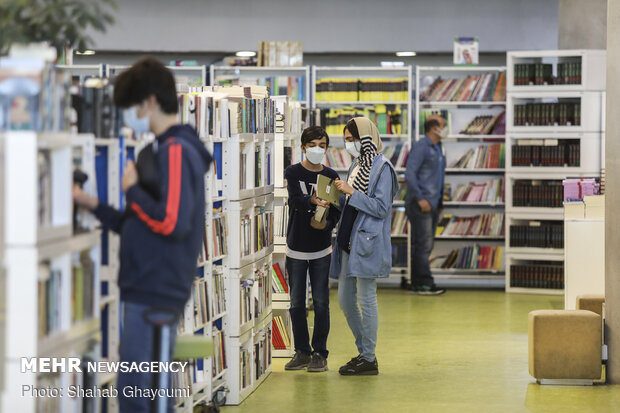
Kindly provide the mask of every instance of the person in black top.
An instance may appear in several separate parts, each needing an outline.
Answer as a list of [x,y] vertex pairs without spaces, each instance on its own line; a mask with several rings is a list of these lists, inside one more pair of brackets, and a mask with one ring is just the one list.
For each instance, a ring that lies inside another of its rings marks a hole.
[[[330,326],[329,305],[329,275],[332,247],[331,232],[339,220],[340,212],[334,207],[330,207],[329,202],[318,199],[316,195],[316,185],[319,173],[333,179],[338,179],[338,173],[321,164],[329,144],[329,137],[323,128],[316,126],[305,128],[300,139],[305,158],[303,162],[287,167],[284,176],[287,181],[289,210],[289,221],[287,233],[287,248],[286,269],[288,274],[290,287],[290,309],[296,353],[290,362],[285,366],[285,370],[299,370],[307,367],[307,371],[312,372],[326,371],[328,352],[326,346]],[[315,316],[312,346],[310,347],[305,305],[307,277],[309,271]],[[326,209],[320,221],[315,220],[318,206]]]

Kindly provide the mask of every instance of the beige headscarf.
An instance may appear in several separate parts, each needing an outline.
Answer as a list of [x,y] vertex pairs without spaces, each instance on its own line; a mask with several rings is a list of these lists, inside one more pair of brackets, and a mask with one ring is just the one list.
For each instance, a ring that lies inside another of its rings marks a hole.
[[358,162],[360,169],[355,178],[353,185],[354,188],[366,194],[368,190],[371,169],[376,155],[383,152],[383,147],[377,127],[370,119],[363,117],[357,117],[353,119],[357,127],[361,141],[361,150],[358,158]]

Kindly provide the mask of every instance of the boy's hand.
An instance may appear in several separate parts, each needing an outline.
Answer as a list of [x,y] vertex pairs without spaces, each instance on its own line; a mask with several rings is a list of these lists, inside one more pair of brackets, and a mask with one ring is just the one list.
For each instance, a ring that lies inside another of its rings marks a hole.
[[98,199],[92,197],[87,194],[76,184],[73,184],[72,194],[74,202],[79,206],[83,207],[90,210],[94,210],[98,205]]
[[354,192],[354,188],[351,186],[345,181],[339,179],[335,179],[334,183],[337,189],[344,193],[348,195],[352,195]]
[[430,203],[426,200],[424,199],[419,201],[418,200],[419,207],[420,205],[421,212],[426,213],[430,212],[432,208],[431,207]]
[[125,194],[134,184],[135,186],[138,182],[138,174],[135,165],[134,161],[128,161],[122,178],[122,190]]
[[328,201],[324,201],[316,197],[316,193],[314,192],[311,197],[311,198],[310,202],[315,205],[325,207],[323,208],[328,208],[330,207],[330,203]]

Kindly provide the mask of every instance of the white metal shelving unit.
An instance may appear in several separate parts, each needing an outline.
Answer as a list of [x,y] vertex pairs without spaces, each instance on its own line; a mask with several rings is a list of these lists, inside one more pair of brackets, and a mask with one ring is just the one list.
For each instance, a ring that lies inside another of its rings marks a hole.
[[[504,144],[505,135],[468,135],[460,133],[476,116],[500,114],[506,107],[506,101],[421,101],[420,96],[433,80],[440,76],[444,78],[458,78],[480,74],[505,72],[507,67],[501,66],[418,66],[416,70],[415,87],[415,130],[413,136],[417,142],[423,135],[423,126],[420,121],[421,112],[429,110],[444,110],[448,112],[450,133],[448,137],[442,141],[446,155],[446,164],[449,165],[470,149],[483,145]],[[489,287],[503,287],[504,269],[454,269],[432,268],[433,274],[440,284],[462,286]],[[504,244],[504,236],[437,236],[433,256],[446,256],[454,248],[470,245],[474,242],[483,242],[487,245],[498,246]],[[480,182],[504,177],[505,168],[488,169],[467,169],[446,167],[446,182],[451,184],[454,190],[458,184],[465,184],[473,181]],[[485,213],[502,213],[506,204],[502,202],[444,202],[444,207],[451,215],[462,216],[470,216]]]
[[[4,389],[1,401],[3,411],[35,411],[47,403],[55,403],[57,411],[81,411],[82,399],[60,399],[21,397],[22,385],[34,385],[43,381],[65,387],[71,383],[81,383],[84,378],[73,373],[60,373],[52,377],[34,373],[21,373],[20,358],[25,357],[79,357],[87,354],[97,360],[100,352],[99,287],[100,233],[93,230],[74,235],[71,226],[72,217],[71,186],[73,136],[67,133],[39,134],[29,131],[3,133],[5,148],[3,163],[5,167],[3,179],[5,205],[4,224],[4,255],[6,266],[6,353],[2,355]],[[54,315],[50,316],[40,311],[49,311],[40,290],[51,275],[42,269],[42,265],[58,274]],[[81,287],[74,269],[78,264],[80,252],[89,259],[93,271],[88,290],[77,291]],[[50,208],[49,219],[44,219],[45,211]],[[55,320],[53,325],[44,326],[51,319]]]
[[[182,78],[191,79],[195,79],[192,83],[197,86],[202,86],[206,85],[207,79],[207,66],[203,65],[197,66],[165,66],[171,70],[177,79],[177,81]],[[131,66],[125,65],[108,65],[106,75],[108,77],[112,77]]]
[[[604,134],[604,101],[606,58],[605,51],[597,50],[553,50],[549,51],[523,51],[507,52],[506,170],[506,256],[506,292],[563,295],[564,289],[531,288],[511,285],[511,266],[525,263],[550,262],[563,262],[565,251],[561,248],[510,247],[510,225],[524,225],[535,224],[541,221],[563,222],[563,208],[521,207],[513,207],[513,185],[516,180],[553,180],[560,181],[568,177],[595,177],[600,175],[601,160],[604,156],[603,138]],[[512,157],[513,145],[519,145],[520,140],[534,140],[552,143],[564,139],[579,143],[580,151],[580,166],[512,166]],[[580,125],[514,126],[514,105],[537,102],[580,102]],[[577,63],[581,65],[581,81],[577,84],[539,84],[515,85],[515,64],[551,64],[554,77],[558,72],[558,63]]]
[[[349,106],[356,107],[362,107],[374,105],[402,105],[403,128],[407,133],[395,134],[380,134],[385,146],[397,144],[410,145],[413,134],[412,130],[413,120],[413,90],[414,82],[412,66],[397,67],[349,66],[332,67],[328,66],[312,66],[312,99],[313,107],[323,110],[328,108]],[[337,100],[331,101],[317,100],[317,81],[324,78],[407,78],[407,99],[403,100]],[[410,252],[407,252],[407,263],[405,267],[392,267],[392,274],[396,276],[404,276],[410,272]],[[342,134],[330,135],[330,146],[344,148],[344,139]],[[342,176],[346,175],[348,168],[332,168]],[[394,236],[393,239],[399,242],[408,237]],[[397,168],[397,174],[404,174],[404,168]],[[394,207],[402,207],[402,203],[396,203]],[[405,179],[401,176],[398,181],[402,182]]]

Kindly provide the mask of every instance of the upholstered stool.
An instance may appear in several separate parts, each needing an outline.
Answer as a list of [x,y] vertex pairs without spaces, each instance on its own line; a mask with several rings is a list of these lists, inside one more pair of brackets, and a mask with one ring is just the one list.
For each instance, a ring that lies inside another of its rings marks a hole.
[[586,310],[591,311],[598,314],[598,315],[602,316],[602,311],[603,305],[605,301],[605,296],[600,294],[585,294],[577,297],[576,302],[576,308],[582,310]]
[[598,314],[584,310],[537,310],[529,313],[529,372],[539,383],[548,384],[592,384],[592,380],[601,378],[601,318]]

